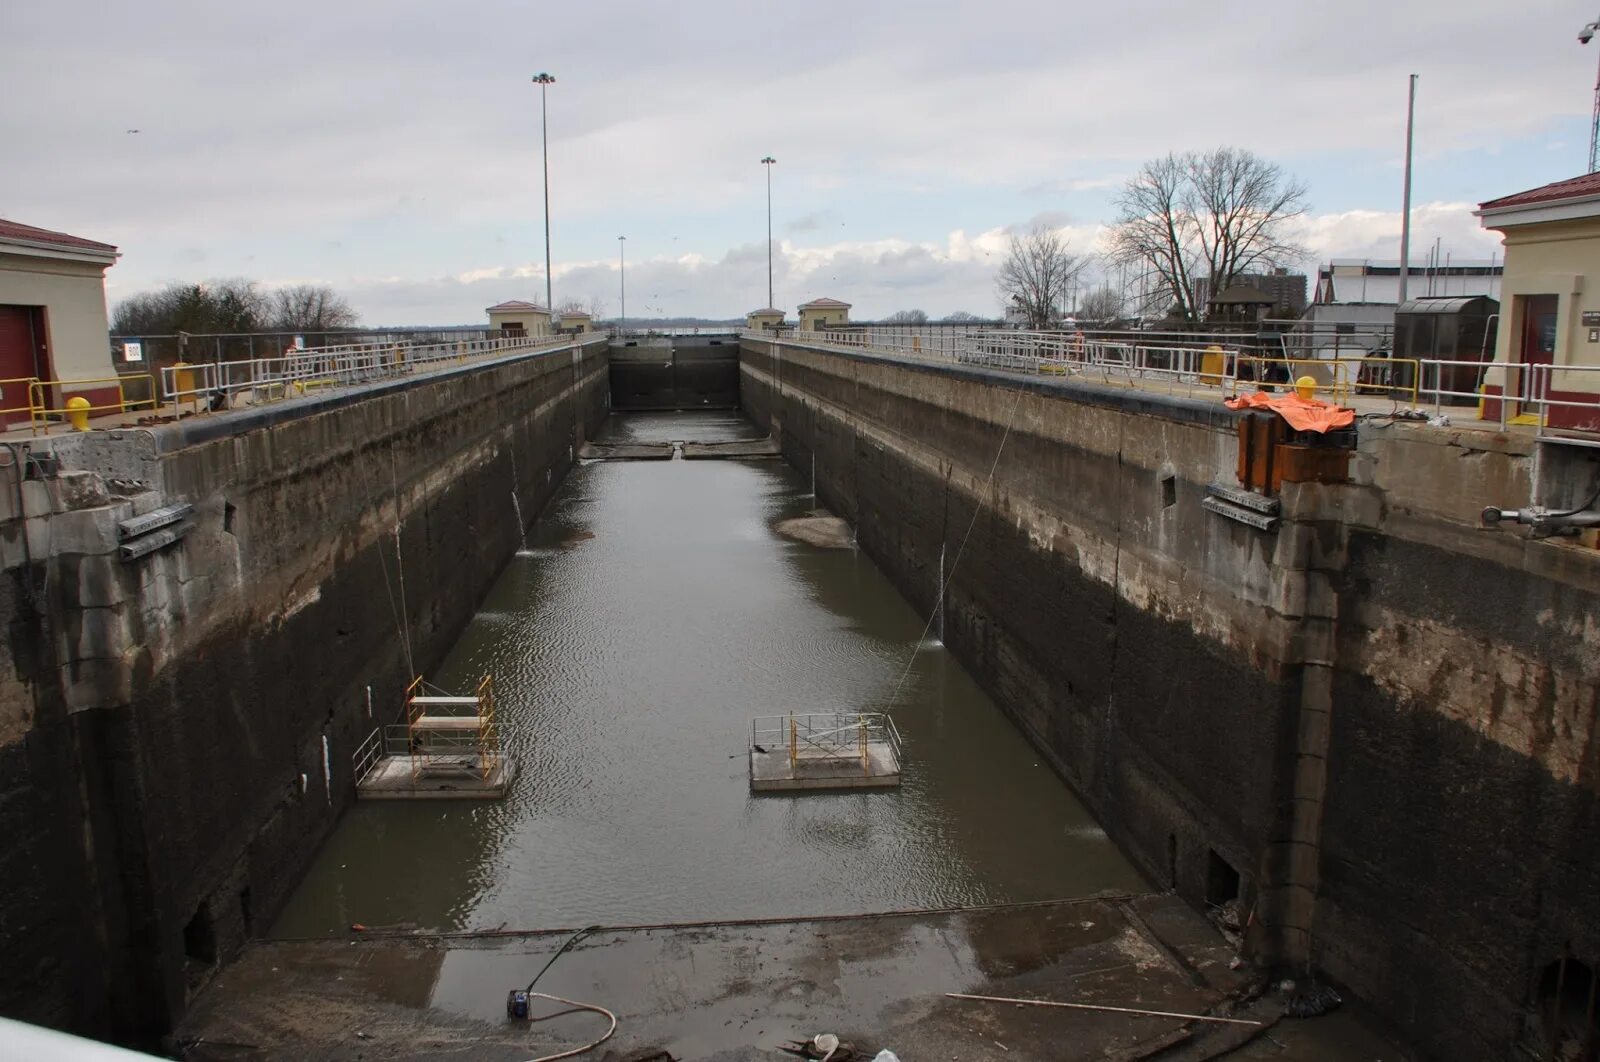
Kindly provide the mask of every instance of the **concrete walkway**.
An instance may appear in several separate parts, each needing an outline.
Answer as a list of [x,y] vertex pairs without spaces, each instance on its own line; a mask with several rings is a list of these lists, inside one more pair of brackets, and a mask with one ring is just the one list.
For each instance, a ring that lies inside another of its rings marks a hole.
[[[1250,1057],[1405,1058],[1342,1014],[1306,1022],[1276,1018],[1282,1007],[1271,994],[1238,1016],[1263,1020],[1260,1027],[953,1000],[946,991],[1037,998],[1189,1013],[1232,1014],[1245,974],[1229,970],[1232,948],[1188,907],[1170,896],[1111,897],[933,913],[601,930],[579,940],[538,981],[537,990],[610,1007],[621,1022],[613,1039],[583,1057],[614,1062],[670,1055],[681,1060],[786,1059],[776,1046],[831,1031],[867,1058],[887,1046],[902,1060],[1211,1058],[1242,1049]],[[526,985],[571,936],[570,931],[465,935],[387,934],[375,931],[337,940],[263,942],[252,946],[199,997],[177,1035],[188,1059],[434,1059],[523,1060],[582,1044],[605,1031],[604,1018],[580,1012],[533,1024],[507,1022],[506,990]]]

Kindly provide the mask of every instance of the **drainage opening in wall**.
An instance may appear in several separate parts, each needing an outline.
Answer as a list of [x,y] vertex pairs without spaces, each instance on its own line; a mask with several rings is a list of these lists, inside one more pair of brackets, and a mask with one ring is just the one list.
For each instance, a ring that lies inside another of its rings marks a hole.
[[223,514],[223,530],[230,534],[234,533],[236,511],[236,506],[229,502],[224,501]]
[[1240,885],[1240,874],[1214,850],[1208,850],[1208,860],[1205,899],[1208,906],[1219,907],[1239,899]]
[[186,975],[191,984],[212,967],[216,961],[216,946],[215,929],[207,901],[203,900],[183,930]]
[[1544,1058],[1593,1060],[1600,1051],[1600,1016],[1597,1012],[1597,984],[1594,972],[1588,965],[1574,958],[1563,957],[1545,967],[1540,980],[1537,1002],[1538,1023],[1545,1050]]
[[1163,508],[1169,508],[1175,505],[1177,499],[1176,478],[1172,473],[1161,476],[1160,482],[1161,498]]

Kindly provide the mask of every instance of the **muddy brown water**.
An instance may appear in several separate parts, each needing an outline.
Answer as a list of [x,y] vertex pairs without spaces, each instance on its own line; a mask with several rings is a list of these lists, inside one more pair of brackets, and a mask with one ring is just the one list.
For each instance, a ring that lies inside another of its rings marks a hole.
[[[853,549],[825,549],[784,538],[772,526],[815,508],[807,478],[777,460],[595,461],[575,468],[431,683],[466,692],[484,672],[493,673],[502,728],[522,771],[504,802],[360,802],[345,816],[275,926],[275,937],[343,934],[352,923],[463,930],[805,916],[1048,899],[1147,887],[1076,798],[955,660],[934,641],[920,642],[925,624],[865,554]],[[753,796],[748,790],[747,751],[753,715],[883,708],[919,645],[893,714],[907,746],[905,781],[898,791]],[[753,437],[753,425],[734,413],[614,416],[605,441],[726,440]]]

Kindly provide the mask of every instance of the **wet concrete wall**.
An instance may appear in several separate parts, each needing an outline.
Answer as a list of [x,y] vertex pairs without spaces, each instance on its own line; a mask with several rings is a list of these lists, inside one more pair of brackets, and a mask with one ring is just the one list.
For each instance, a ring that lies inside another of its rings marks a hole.
[[[144,430],[100,432],[33,447],[20,482],[5,481],[7,667],[0,667],[0,813],[8,838],[0,879],[0,1013],[138,1043],[169,1029],[197,985],[247,937],[265,929],[353,792],[351,753],[376,724],[394,721],[404,683],[444,654],[521,538],[517,522],[534,518],[607,408],[604,340],[586,345]],[[177,544],[130,562],[117,559],[116,521],[174,502],[193,504],[192,530]]]
[[1523,439],[1376,423],[1365,428],[1347,485],[1285,484],[1277,531],[1259,531],[1201,508],[1207,484],[1237,485],[1237,417],[1214,404],[938,363],[911,364],[850,352],[746,340],[741,353],[744,408],[779,436],[787,459],[816,478],[823,500],[857,525],[859,541],[925,615],[937,604],[940,563],[959,563],[945,599],[945,640],[1086,799],[1147,877],[1201,905],[1238,896],[1251,916],[1250,950],[1266,964],[1313,964],[1373,1003],[1440,1057],[1499,1058],[1528,1035],[1542,970],[1566,953],[1593,965],[1600,956],[1600,878],[1586,854],[1596,817],[1596,680],[1600,665],[1600,555],[1577,546],[1476,529],[1477,508],[1527,500],[1533,447]]
[[615,338],[610,345],[610,384],[613,407],[620,411],[734,409],[739,403],[738,338],[733,332],[723,335],[634,335]]

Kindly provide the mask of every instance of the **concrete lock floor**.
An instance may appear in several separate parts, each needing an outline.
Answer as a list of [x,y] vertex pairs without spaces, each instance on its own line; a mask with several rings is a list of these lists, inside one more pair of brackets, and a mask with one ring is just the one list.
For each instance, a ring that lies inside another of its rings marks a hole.
[[[1332,1061],[1406,1058],[1348,1007],[1309,1021],[1284,1018],[1277,990],[1246,1003],[1247,973],[1230,969],[1233,950],[1204,919],[1171,895],[1105,895],[1086,899],[936,912],[598,930],[574,943],[537,982],[538,991],[606,1006],[620,1019],[614,1037],[583,1057],[613,1062],[661,1056],[717,1061],[788,1058],[777,1046],[832,1031],[865,1059],[888,1047],[904,1062],[931,1059],[1095,1059],[1314,1058]],[[605,1031],[604,1017],[576,1012],[533,1024],[506,1020],[506,990],[525,985],[571,937],[571,931],[431,935],[370,931],[342,940],[279,940],[254,944],[200,996],[176,1036],[186,1059],[442,1059],[521,1060],[582,1045]],[[950,999],[946,991],[1054,1000],[1259,1020],[1258,1026]]]

